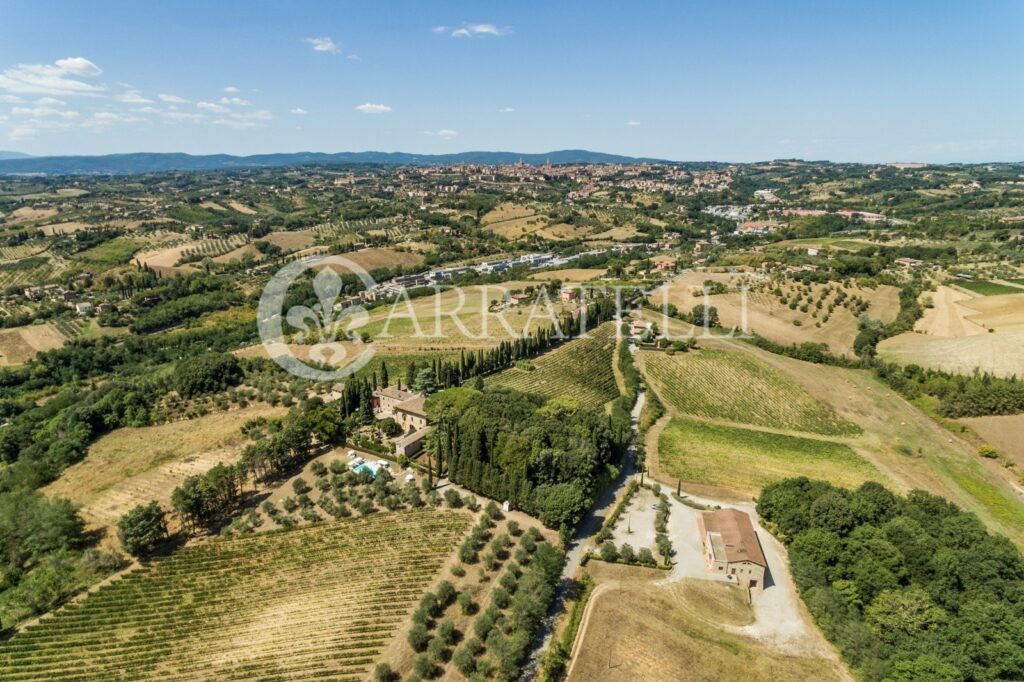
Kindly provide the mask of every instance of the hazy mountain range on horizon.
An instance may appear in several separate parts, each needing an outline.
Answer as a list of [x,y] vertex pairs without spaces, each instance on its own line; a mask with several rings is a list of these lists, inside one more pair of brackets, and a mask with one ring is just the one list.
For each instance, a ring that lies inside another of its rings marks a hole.
[[283,167],[305,165],[342,165],[365,164],[410,165],[445,165],[461,163],[491,164],[510,164],[521,162],[529,165],[579,163],[624,163],[667,162],[663,159],[634,157],[582,150],[559,150],[546,153],[532,153],[473,151],[438,155],[372,151],[328,153],[312,152],[280,153],[240,156],[224,154],[196,155],[181,153],[136,153],[90,156],[31,156],[14,152],[0,152],[0,174],[44,174],[49,175],[128,174],[173,171],[204,171],[234,169]]

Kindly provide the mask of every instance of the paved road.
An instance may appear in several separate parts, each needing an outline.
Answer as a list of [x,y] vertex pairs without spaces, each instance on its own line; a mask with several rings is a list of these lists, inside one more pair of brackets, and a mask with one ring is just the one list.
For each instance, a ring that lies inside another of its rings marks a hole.
[[[586,545],[586,540],[600,530],[605,518],[612,508],[619,493],[629,479],[635,472],[633,457],[637,434],[639,417],[646,401],[646,396],[642,386],[632,410],[632,435],[622,472],[616,481],[605,490],[579,525],[576,532],[569,543],[565,566],[555,592],[555,596],[539,632],[531,646],[531,650],[520,677],[520,682],[528,682],[535,679],[539,671],[540,658],[552,639],[557,618],[563,613],[565,597],[574,575],[579,568]],[[630,345],[631,352],[635,352],[635,347]]]

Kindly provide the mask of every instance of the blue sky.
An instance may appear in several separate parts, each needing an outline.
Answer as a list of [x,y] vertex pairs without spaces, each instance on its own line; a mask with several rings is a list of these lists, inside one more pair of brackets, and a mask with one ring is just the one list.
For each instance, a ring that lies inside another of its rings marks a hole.
[[400,151],[431,153],[471,150],[547,151],[572,147],[681,160],[748,161],[787,157],[857,161],[967,161],[1024,159],[1024,3],[1020,2],[739,2],[436,2],[52,2],[5,0],[0,5],[0,148],[36,154],[92,154],[149,151],[244,154],[291,151]]

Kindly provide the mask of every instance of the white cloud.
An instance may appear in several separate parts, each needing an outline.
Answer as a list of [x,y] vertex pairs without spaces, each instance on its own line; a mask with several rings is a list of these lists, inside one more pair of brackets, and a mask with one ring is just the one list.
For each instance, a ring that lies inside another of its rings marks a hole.
[[251,104],[250,101],[237,97],[223,97],[218,101],[223,105],[228,105],[247,106]]
[[182,97],[171,94],[159,94],[158,96],[161,101],[172,104],[184,104],[190,101]]
[[82,77],[91,77],[100,75],[103,72],[94,63],[87,59],[80,57],[73,57],[61,59],[56,61],[55,65],[65,73]]
[[353,53],[354,54],[350,54],[345,57],[349,60],[356,61],[362,61],[361,57],[357,54]]
[[80,114],[75,111],[60,110],[50,107],[15,107],[11,110],[12,115],[18,116],[38,118],[44,118],[53,117],[67,119],[77,118]]
[[85,127],[100,127],[110,125],[116,123],[125,123],[136,122],[144,120],[143,118],[126,113],[104,111],[95,113],[81,125]]
[[240,89],[234,86],[228,86],[223,88],[223,92],[230,94],[240,93]]
[[215,113],[226,113],[230,110],[226,107],[212,102],[200,101],[196,105],[199,109]]
[[206,120],[207,117],[203,114],[190,112],[168,111],[162,113],[162,117],[172,122],[177,122],[181,121],[198,123]]
[[21,97],[14,95],[0,95],[0,102],[7,103],[20,103],[24,101]]
[[637,120],[630,120],[626,122],[627,127],[628,126],[640,126],[641,122]]
[[86,95],[96,95],[105,90],[104,86],[85,82],[77,78],[94,77],[102,73],[96,65],[84,58],[75,57],[58,60],[54,65],[40,64],[19,64],[0,73],[0,90],[5,90],[9,92],[63,96]]
[[435,132],[433,131],[425,131],[425,135],[435,136],[443,139],[448,140],[452,139],[458,136],[457,131],[449,129],[441,129]]
[[511,107],[506,107],[499,109],[499,113],[512,113],[516,110],[515,109]]
[[499,27],[493,24],[485,23],[479,23],[477,24],[470,24],[452,31],[451,36],[458,38],[481,37],[499,37],[505,35],[511,31],[511,27]]
[[444,33],[448,31],[450,27],[442,25],[438,25],[431,29],[433,33]]
[[151,104],[153,101],[142,96],[140,91],[132,89],[130,89],[114,97],[120,102],[132,104]]
[[62,106],[66,105],[66,102],[55,98],[49,97],[42,97],[34,100],[34,104],[42,106]]
[[237,113],[232,113],[225,117],[219,118],[213,121],[214,124],[235,128],[247,128],[256,127],[273,118],[272,113],[268,110],[263,109],[249,112]]
[[295,115],[304,115],[308,114],[308,111],[302,108],[298,107],[290,110],[290,114],[291,113]]
[[388,113],[392,111],[392,109],[389,105],[370,103],[365,103],[354,107],[355,109],[364,113],[371,114]]
[[304,39],[303,42],[311,45],[314,52],[334,53],[338,53],[340,50],[339,46],[329,37],[310,37]]
[[19,121],[8,133],[9,138],[13,140],[20,140],[30,138],[42,133],[50,133],[63,132],[71,129],[73,124],[69,121],[64,119],[44,118],[35,118],[24,121]]

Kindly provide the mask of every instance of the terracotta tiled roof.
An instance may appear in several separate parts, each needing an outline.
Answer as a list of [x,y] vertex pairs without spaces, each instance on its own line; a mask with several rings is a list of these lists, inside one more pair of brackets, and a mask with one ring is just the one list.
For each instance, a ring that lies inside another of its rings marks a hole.
[[426,397],[422,395],[418,395],[395,405],[394,410],[400,410],[409,414],[426,417],[425,406]]
[[722,509],[703,513],[705,528],[707,532],[720,534],[724,547],[725,556],[727,563],[747,561],[766,567],[767,563],[758,538],[748,515],[738,509]]

